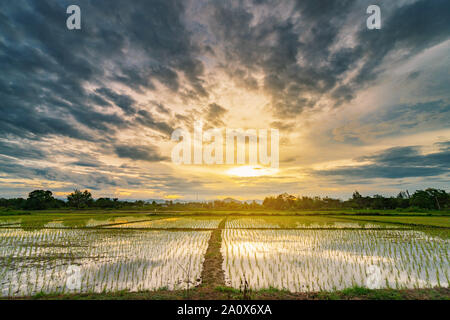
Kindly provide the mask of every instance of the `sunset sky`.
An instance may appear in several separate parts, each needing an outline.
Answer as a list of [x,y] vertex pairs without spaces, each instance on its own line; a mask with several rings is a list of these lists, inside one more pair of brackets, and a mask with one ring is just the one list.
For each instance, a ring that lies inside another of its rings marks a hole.
[[[363,194],[396,195],[399,191],[435,187],[449,190],[450,182],[450,0],[349,1],[300,1],[100,0],[91,1],[61,0],[0,1],[0,197],[25,197],[33,189],[50,189],[60,198],[75,188],[89,189],[95,197],[105,196],[126,199],[215,199],[230,196],[240,199],[257,199],[286,192],[296,195],[318,195],[347,198],[356,189]],[[171,162],[171,150],[177,144],[169,139],[176,128],[191,130],[195,120],[202,120],[207,128],[279,129],[280,135],[280,165],[278,170],[224,165],[176,165]],[[371,3],[381,6],[382,30],[368,30],[366,9]],[[66,9],[71,3],[81,7],[82,30],[68,30]]]

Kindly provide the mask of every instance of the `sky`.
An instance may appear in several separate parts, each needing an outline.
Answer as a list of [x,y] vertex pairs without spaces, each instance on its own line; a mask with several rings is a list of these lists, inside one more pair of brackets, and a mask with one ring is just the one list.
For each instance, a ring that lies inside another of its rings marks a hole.
[[[0,2],[0,197],[24,197],[34,189],[49,189],[60,198],[76,189],[89,189],[95,197],[118,197],[122,199],[216,199],[230,196],[241,200],[258,199],[287,192],[294,195],[348,197],[356,190],[363,194],[395,195],[400,191],[434,187],[448,190],[450,186],[450,2],[446,0],[353,1],[303,0],[299,1],[107,0],[19,0]],[[172,163],[171,153],[177,143],[171,140],[172,131],[180,127],[192,132],[194,121],[202,120],[206,128],[279,129],[279,169],[233,165],[189,165]],[[381,7],[381,30],[368,30],[366,8],[373,3]],[[81,8],[81,30],[67,30],[67,7],[74,4]]]

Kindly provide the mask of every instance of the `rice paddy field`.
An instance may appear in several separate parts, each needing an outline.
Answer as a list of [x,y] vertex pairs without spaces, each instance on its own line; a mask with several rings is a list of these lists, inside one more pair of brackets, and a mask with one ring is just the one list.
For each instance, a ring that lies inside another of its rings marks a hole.
[[330,215],[280,216],[196,215],[141,213],[119,213],[102,214],[38,214],[0,217],[0,297],[28,297],[39,294],[73,294],[77,293],[106,294],[124,291],[137,292],[162,290],[175,292],[203,286],[221,287],[239,290],[259,290],[276,289],[294,293],[319,292],[332,292],[354,287],[400,289],[448,288],[450,275],[449,216],[348,216]]
[[449,278],[448,241],[428,236],[418,231],[372,230],[341,230],[334,230],[224,230],[222,252],[225,258],[223,265],[227,284],[238,289],[246,280],[252,289],[262,289],[271,287],[288,290],[292,292],[340,290],[355,286],[365,287],[370,276],[376,276],[374,287],[402,289],[409,288],[429,288],[443,285],[448,286]]

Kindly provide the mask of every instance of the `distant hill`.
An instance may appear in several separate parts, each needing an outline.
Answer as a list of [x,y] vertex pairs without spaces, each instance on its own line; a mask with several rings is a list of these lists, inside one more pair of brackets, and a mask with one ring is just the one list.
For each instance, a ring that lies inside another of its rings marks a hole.
[[223,199],[222,201],[225,203],[232,203],[241,204],[242,202],[238,200],[228,197],[228,198]]

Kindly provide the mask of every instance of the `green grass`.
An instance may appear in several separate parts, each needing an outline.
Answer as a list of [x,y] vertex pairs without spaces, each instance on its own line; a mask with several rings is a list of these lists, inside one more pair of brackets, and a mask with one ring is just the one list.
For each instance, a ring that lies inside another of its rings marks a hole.
[[450,288],[416,289],[404,289],[400,290],[392,289],[370,289],[359,287],[355,287],[331,292],[291,293],[288,291],[271,288],[249,292],[245,297],[241,291],[229,287],[219,286],[212,290],[206,290],[198,287],[191,289],[187,297],[185,290],[170,291],[166,289],[161,289],[153,291],[134,292],[122,291],[111,293],[55,294],[57,293],[49,294],[40,293],[30,297],[13,298],[16,300],[21,299],[52,300],[189,300],[206,299],[229,300],[338,300],[450,300]]
[[166,216],[159,215],[135,214],[137,213],[127,214],[122,213],[104,214],[60,214],[53,214],[38,212],[40,213],[34,213],[30,215],[1,216],[0,217],[0,225],[11,221],[18,222],[18,226],[29,229],[30,228],[42,228],[47,224],[53,222],[60,222],[66,228],[84,228],[89,221],[93,220],[101,226],[104,225],[111,225],[121,223],[125,223],[142,219],[150,220],[163,218]]
[[0,217],[5,216],[20,216],[31,215],[31,212],[20,210],[15,210],[11,209],[7,208],[9,209],[0,209]]
[[[349,219],[354,220],[360,221],[381,222],[407,225],[412,226],[440,227],[450,228],[450,216],[428,216],[424,217],[420,216],[412,216],[402,217],[396,216],[353,216]],[[340,217],[341,219],[347,217]]]
[[353,211],[349,210],[329,211],[303,211],[299,212],[287,211],[229,211],[213,210],[201,212],[190,211],[180,212],[161,212],[157,213],[145,211],[105,210],[86,210],[82,211],[72,210],[62,210],[33,211],[29,212],[8,210],[10,211],[0,211],[0,225],[6,221],[20,219],[21,226],[28,228],[39,228],[52,221],[61,221],[65,226],[71,228],[84,227],[87,221],[91,219],[101,221],[101,224],[110,224],[120,222],[119,220],[130,221],[143,218],[149,219],[157,219],[173,217],[180,217],[205,218],[209,216],[215,218],[228,216],[230,220],[246,217],[257,218],[282,228],[294,228],[297,223],[306,224],[318,224],[324,227],[332,227],[333,222],[353,222],[361,224],[370,223],[395,224],[407,226],[430,227],[441,227],[450,228],[450,217],[441,212],[439,216],[438,212],[418,213],[401,213],[394,211],[377,212],[366,210]]
[[296,216],[266,216],[257,215],[249,217],[245,216],[231,217],[227,220],[231,222],[235,221],[239,224],[239,220],[250,222],[248,219],[255,219],[253,227],[260,228],[272,227],[285,228],[308,228],[312,227],[317,228],[338,228],[342,227],[351,228],[356,228],[363,227],[368,224],[372,225],[376,224],[376,227],[388,227],[384,221],[380,220],[380,223],[364,221],[364,219],[358,220],[346,216],[332,215],[318,215]]
[[17,210],[0,208],[0,215],[14,214],[51,215],[99,215],[122,214],[146,214],[191,215],[280,215],[335,215],[339,214],[346,215],[381,215],[404,216],[427,216],[434,215],[441,216],[445,215],[450,216],[450,210],[443,210],[439,211],[435,210],[418,209],[404,210],[385,210],[363,209],[350,209],[304,210],[283,210],[261,209],[238,209],[234,210],[202,209],[197,209],[175,210],[168,208],[159,208],[155,209],[143,208],[101,209],[96,208],[86,209],[75,209],[67,208],[31,211]]

